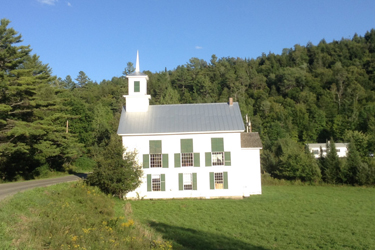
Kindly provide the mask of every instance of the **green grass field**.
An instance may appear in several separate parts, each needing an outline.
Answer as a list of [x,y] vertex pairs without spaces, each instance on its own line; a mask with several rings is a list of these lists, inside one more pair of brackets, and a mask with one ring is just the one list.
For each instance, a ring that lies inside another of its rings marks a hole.
[[173,248],[180,249],[375,249],[375,188],[349,187],[315,186],[265,186],[261,195],[242,200],[144,200],[131,202],[134,217],[140,221],[149,225],[162,234],[164,238],[173,241]]

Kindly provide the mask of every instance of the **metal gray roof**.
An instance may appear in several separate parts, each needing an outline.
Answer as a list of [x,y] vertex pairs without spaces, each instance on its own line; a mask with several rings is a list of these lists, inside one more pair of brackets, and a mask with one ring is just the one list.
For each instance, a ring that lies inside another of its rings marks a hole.
[[244,131],[244,126],[241,113],[237,102],[233,102],[233,106],[229,106],[228,103],[191,104],[165,105],[150,105],[147,112],[127,112],[123,106],[117,134],[121,135],[130,134],[143,134],[176,133],[190,133],[213,132],[225,132]]
[[262,148],[262,143],[259,135],[258,132],[254,132],[248,133],[244,132],[242,133],[241,134],[241,148]]

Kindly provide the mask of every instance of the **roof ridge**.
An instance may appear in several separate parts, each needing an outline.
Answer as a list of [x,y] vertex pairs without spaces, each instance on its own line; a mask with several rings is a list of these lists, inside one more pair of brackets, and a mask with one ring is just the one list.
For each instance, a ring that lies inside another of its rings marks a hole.
[[[219,103],[195,103],[179,104],[160,104],[150,105],[150,107],[155,106],[174,106],[189,105],[212,105],[225,104],[229,106],[227,102],[221,102]],[[238,102],[233,102],[233,104],[238,104]]]

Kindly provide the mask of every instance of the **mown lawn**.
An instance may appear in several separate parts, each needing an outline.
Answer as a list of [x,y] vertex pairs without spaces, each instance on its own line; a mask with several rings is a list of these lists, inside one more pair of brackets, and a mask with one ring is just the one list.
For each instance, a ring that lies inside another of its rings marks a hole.
[[358,187],[299,186],[264,186],[263,195],[255,196],[242,200],[150,200],[132,201],[133,216],[141,222],[148,224],[162,234],[164,238],[172,241],[175,249],[375,249],[375,189]]

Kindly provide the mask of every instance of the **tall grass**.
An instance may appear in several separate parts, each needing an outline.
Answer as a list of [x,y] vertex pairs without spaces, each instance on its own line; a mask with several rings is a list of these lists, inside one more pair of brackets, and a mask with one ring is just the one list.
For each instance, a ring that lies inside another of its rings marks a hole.
[[40,188],[16,195],[12,198],[0,203],[0,249],[151,249],[170,249],[171,245],[154,234],[153,230],[137,223],[133,218],[130,204],[124,206],[123,202],[118,201],[101,193],[97,188],[86,186],[83,182],[62,184],[46,188]]

